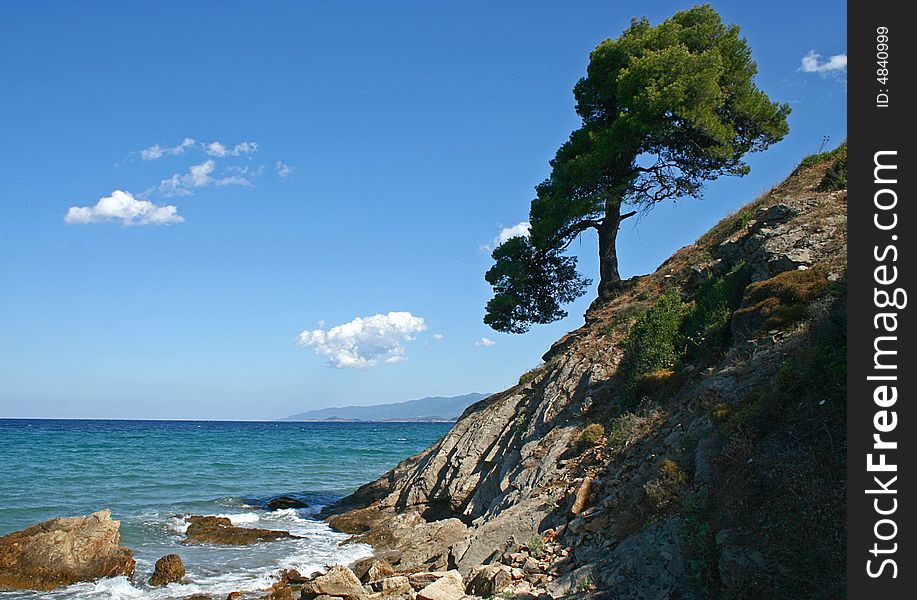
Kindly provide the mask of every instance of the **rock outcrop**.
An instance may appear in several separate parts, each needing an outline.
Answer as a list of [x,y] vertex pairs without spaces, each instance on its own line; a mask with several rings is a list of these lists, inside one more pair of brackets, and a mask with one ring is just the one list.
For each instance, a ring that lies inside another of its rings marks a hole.
[[53,519],[17,532],[0,537],[0,588],[48,590],[75,583],[122,575],[130,577],[134,573],[135,563],[131,550],[120,545],[119,521],[111,520],[111,511],[107,509],[85,516]]
[[229,518],[212,516],[192,516],[187,518],[189,524],[183,544],[251,545],[255,543],[288,539],[294,539],[298,537],[285,530],[270,530],[258,528],[247,528],[234,526]]
[[328,596],[342,598],[346,600],[360,600],[367,597],[367,593],[360,581],[350,569],[339,565],[334,565],[325,573],[313,579],[305,584],[302,589],[302,598],[313,599],[320,596]]
[[185,575],[185,568],[182,560],[180,556],[176,554],[169,554],[161,558],[155,563],[154,572],[150,580],[150,585],[156,587],[181,582]]
[[[622,282],[614,293],[593,303],[584,326],[559,340],[544,357],[544,364],[521,377],[519,384],[469,407],[444,439],[329,509],[323,514],[332,526],[370,544],[423,595],[410,579],[417,571],[454,571],[466,580],[466,594],[606,594],[616,598],[708,598],[840,596],[844,570],[846,290],[846,190],[824,189],[825,173],[834,157],[798,168],[789,179],[721,223],[694,244],[678,251],[653,274]],[[806,499],[792,490],[804,481]],[[588,444],[580,436],[592,424]]]
[[267,502],[267,506],[270,510],[293,509],[308,508],[308,503],[300,499],[289,496],[280,496],[274,498]]

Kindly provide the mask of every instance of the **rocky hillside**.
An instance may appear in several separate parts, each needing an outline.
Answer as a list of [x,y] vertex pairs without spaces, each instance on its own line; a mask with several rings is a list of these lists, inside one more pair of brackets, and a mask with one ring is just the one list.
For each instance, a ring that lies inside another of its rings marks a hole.
[[443,440],[337,504],[326,515],[333,526],[373,545],[399,572],[459,569],[470,593],[482,596],[540,595],[622,598],[837,598],[845,590],[846,304],[846,146],[807,159],[786,181],[717,225],[697,242],[678,251],[654,273],[623,282],[614,295],[593,304],[582,327],[559,340],[545,356],[543,365],[521,377],[517,385],[469,407]]

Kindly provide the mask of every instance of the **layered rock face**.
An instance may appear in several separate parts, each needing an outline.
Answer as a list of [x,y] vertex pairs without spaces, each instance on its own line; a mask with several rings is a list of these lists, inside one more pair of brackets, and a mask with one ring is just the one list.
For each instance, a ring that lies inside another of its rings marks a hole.
[[111,511],[106,509],[86,516],[55,519],[0,537],[0,588],[48,590],[74,583],[121,575],[131,577],[136,566],[131,551],[120,545],[119,522],[111,519]]
[[[557,342],[545,356],[543,365],[522,377],[519,384],[469,407],[445,438],[325,512],[332,526],[370,544],[399,571],[457,569],[477,592],[492,593],[524,578],[530,594],[609,593],[613,598],[796,597],[836,588],[843,579],[845,398],[844,376],[846,299],[846,190],[825,190],[823,181],[834,157],[806,167],[669,259],[653,274],[623,282],[614,295],[595,302],[586,315],[586,324]],[[817,509],[790,490],[806,481]]]

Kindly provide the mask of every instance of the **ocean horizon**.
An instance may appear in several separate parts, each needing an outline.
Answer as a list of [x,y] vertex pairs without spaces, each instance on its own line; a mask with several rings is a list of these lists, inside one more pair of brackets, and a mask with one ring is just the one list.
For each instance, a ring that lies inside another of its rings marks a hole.
[[[324,507],[384,473],[398,462],[432,445],[448,431],[452,423],[330,422],[110,419],[50,419],[2,418],[0,426],[0,537],[55,517],[84,515],[107,507],[121,523],[122,544],[134,551],[137,564],[133,582],[121,577],[74,585],[51,592],[0,591],[0,600],[48,598],[173,599],[200,593],[221,594],[269,587],[280,569],[295,568],[305,573],[323,569],[328,564],[347,564],[372,553],[364,544],[340,544],[350,536],[334,532],[315,516]],[[260,543],[252,546],[182,546],[188,515],[218,515],[227,517],[236,525],[286,530],[304,539]],[[173,552],[182,556],[188,573],[184,583],[153,589],[147,583],[157,559]],[[281,494],[306,501],[308,508],[268,511],[266,503]]]

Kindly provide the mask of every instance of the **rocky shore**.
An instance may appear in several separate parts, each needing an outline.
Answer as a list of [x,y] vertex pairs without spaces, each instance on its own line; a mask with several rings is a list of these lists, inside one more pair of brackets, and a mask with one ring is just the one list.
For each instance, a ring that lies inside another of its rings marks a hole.
[[[282,572],[272,589],[228,597],[282,600],[458,600],[465,597],[662,599],[841,597],[845,567],[846,188],[837,184],[839,169],[846,169],[846,146],[805,161],[787,180],[719,224],[694,244],[678,251],[653,274],[628,280],[589,309],[584,326],[560,339],[544,357],[544,364],[521,377],[517,385],[470,406],[442,440],[321,513],[331,527],[373,547],[374,557],[349,566],[332,565],[323,573]],[[104,510],[87,517],[57,520],[0,538],[0,586],[39,589],[134,571],[130,551],[118,546],[117,525]],[[239,528],[216,516],[191,516],[185,543],[264,543],[290,536],[287,532]],[[83,549],[60,562],[67,567],[53,574],[35,558],[52,548]],[[181,581],[180,561],[164,558],[159,581]],[[91,565],[76,561],[79,554],[92,555]]]

